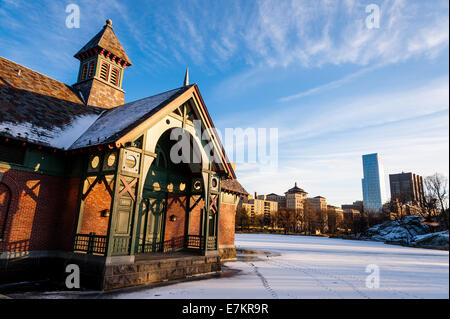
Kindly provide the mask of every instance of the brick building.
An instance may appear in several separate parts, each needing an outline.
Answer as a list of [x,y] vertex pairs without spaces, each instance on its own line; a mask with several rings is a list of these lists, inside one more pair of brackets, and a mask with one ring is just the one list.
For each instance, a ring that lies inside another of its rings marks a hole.
[[[66,264],[78,264],[81,271],[81,285],[102,289],[109,289],[142,284],[220,270],[220,260],[234,257],[234,223],[236,208],[240,198],[247,193],[238,182],[218,137],[212,129],[213,123],[196,84],[189,84],[187,71],[183,86],[126,104],[122,87],[125,70],[132,64],[115,34],[109,19],[103,29],[74,55],[80,62],[78,79],[75,85],[67,85],[4,58],[0,57],[0,282],[44,278],[63,279]],[[176,145],[173,134],[188,141],[187,148],[178,149],[179,161],[174,161],[171,152]]]
[[311,203],[315,208],[316,209],[322,211],[327,211],[327,205],[326,198],[321,196],[317,196],[312,198],[307,198],[307,201]]
[[303,211],[304,202],[307,197],[307,192],[297,186],[297,183],[295,183],[294,187],[290,188],[285,194],[284,196],[278,195],[274,193],[271,193],[265,196],[266,200],[278,202],[278,208],[285,208],[292,209],[298,211]]
[[363,201],[355,201],[351,204],[345,204],[341,205],[341,208],[344,210],[350,209],[353,210],[358,210],[360,213],[363,212],[363,206],[364,208]]
[[286,202],[286,207],[297,211],[302,211],[304,207],[304,201],[306,200],[307,196],[308,193],[302,189],[297,186],[297,183],[295,183],[294,187],[285,192]]
[[389,177],[390,184],[391,198],[395,200],[396,199],[403,204],[410,204],[415,205],[420,207],[423,206],[424,198],[423,180],[422,176],[410,172],[408,173],[403,172],[398,174],[390,174]]
[[342,226],[342,224],[344,221],[344,210],[338,207],[331,205],[327,205],[327,211],[328,229],[330,233],[334,233],[338,231]]
[[263,216],[265,221],[268,223],[270,220],[272,215],[278,211],[278,202],[269,200],[268,201],[267,196],[263,195],[259,195],[258,196],[256,192],[253,198],[250,194],[246,202],[242,203],[242,207],[246,209],[252,219],[256,218],[258,216]]

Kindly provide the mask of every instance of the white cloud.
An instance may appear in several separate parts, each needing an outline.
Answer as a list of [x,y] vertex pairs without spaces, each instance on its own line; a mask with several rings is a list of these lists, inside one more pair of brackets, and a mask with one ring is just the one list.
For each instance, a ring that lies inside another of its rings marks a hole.
[[325,1],[303,2],[298,1],[284,2],[280,6],[278,1],[262,1],[259,8],[259,15],[254,24],[250,26],[247,39],[248,46],[268,64],[274,66],[278,65],[285,66],[298,62],[305,66],[320,66],[328,63],[338,65],[346,63],[351,63],[363,65],[373,62],[379,63],[394,62],[406,59],[412,55],[439,51],[448,45],[448,2],[437,2],[430,6],[423,4],[400,1],[384,1],[381,5],[381,21],[379,29],[368,29],[365,24],[366,13],[364,4],[350,2],[344,3]]

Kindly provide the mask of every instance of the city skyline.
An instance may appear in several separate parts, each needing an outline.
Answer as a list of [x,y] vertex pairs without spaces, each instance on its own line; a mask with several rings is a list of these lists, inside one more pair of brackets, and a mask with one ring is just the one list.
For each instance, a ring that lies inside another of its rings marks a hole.
[[80,8],[80,28],[68,29],[65,25],[67,3],[13,1],[5,0],[0,3],[0,55],[68,84],[76,83],[77,62],[72,56],[91,36],[106,19],[110,18],[133,64],[126,72],[124,84],[126,103],[182,85],[185,69],[189,66],[191,82],[199,84],[216,126],[220,131],[230,127],[279,128],[278,171],[262,171],[258,165],[237,163],[237,176],[247,191],[263,194],[283,192],[296,182],[311,194],[324,196],[330,204],[338,206],[362,199],[360,155],[376,152],[383,156],[386,180],[389,173],[412,171],[424,177],[438,172],[448,176],[449,125],[448,86],[448,2],[396,1],[380,1],[381,18],[380,28],[368,29],[365,24],[367,1],[322,2],[316,6],[304,1],[281,2],[273,1],[249,2],[244,1],[216,2],[197,1],[189,4],[173,1],[150,3],[144,1],[96,3],[89,1],[76,1]]

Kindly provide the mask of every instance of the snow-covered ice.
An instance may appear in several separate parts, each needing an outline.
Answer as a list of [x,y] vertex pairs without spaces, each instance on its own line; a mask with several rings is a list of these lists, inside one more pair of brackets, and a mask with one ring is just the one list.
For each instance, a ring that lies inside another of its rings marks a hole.
[[[229,277],[186,282],[161,287],[114,294],[112,298],[203,298],[207,299],[230,298],[236,299],[245,298],[384,298],[392,299],[407,298],[449,298],[449,251],[414,248],[390,245],[378,242],[345,240],[320,237],[275,235],[263,234],[236,234],[236,247],[275,253],[270,256],[258,255],[259,260],[243,260],[225,263],[227,267],[242,270],[239,274]],[[366,279],[369,274],[366,270],[367,265],[378,265],[380,274],[379,288],[366,288]]]

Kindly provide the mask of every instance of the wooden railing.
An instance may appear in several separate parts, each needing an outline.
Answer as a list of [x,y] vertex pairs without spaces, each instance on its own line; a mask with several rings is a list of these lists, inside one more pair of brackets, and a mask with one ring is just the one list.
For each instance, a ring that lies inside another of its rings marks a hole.
[[105,255],[107,248],[107,236],[97,235],[94,232],[89,234],[76,234],[74,240],[74,244],[73,248],[74,252],[79,252],[88,254]]
[[208,239],[207,244],[208,250],[216,250],[216,237],[214,236],[208,236]]
[[111,254],[114,255],[127,255],[129,254],[130,244],[130,236],[119,236],[117,235],[112,238],[112,250]]
[[[137,253],[142,253],[161,252],[166,253],[175,252],[183,249],[192,250],[203,250],[205,246],[205,238],[199,235],[187,235],[173,238],[169,240],[161,242],[149,243],[139,245]],[[74,240],[73,251],[82,253],[100,255],[106,255],[107,246],[107,236],[97,235],[94,232],[89,234],[76,234]],[[129,247],[129,237],[122,237],[120,238],[114,238],[113,247],[113,254],[127,254]],[[216,250],[216,237],[208,237],[207,246],[209,250]]]
[[204,245],[204,240],[202,236],[196,235],[188,235],[176,237],[166,241],[160,242],[149,243],[141,244],[138,249],[138,253],[142,253],[161,252],[168,253],[178,251],[183,249],[194,250],[199,250],[203,249]]
[[204,237],[203,237],[199,235],[186,235],[185,248],[187,249],[200,250],[204,248]]

